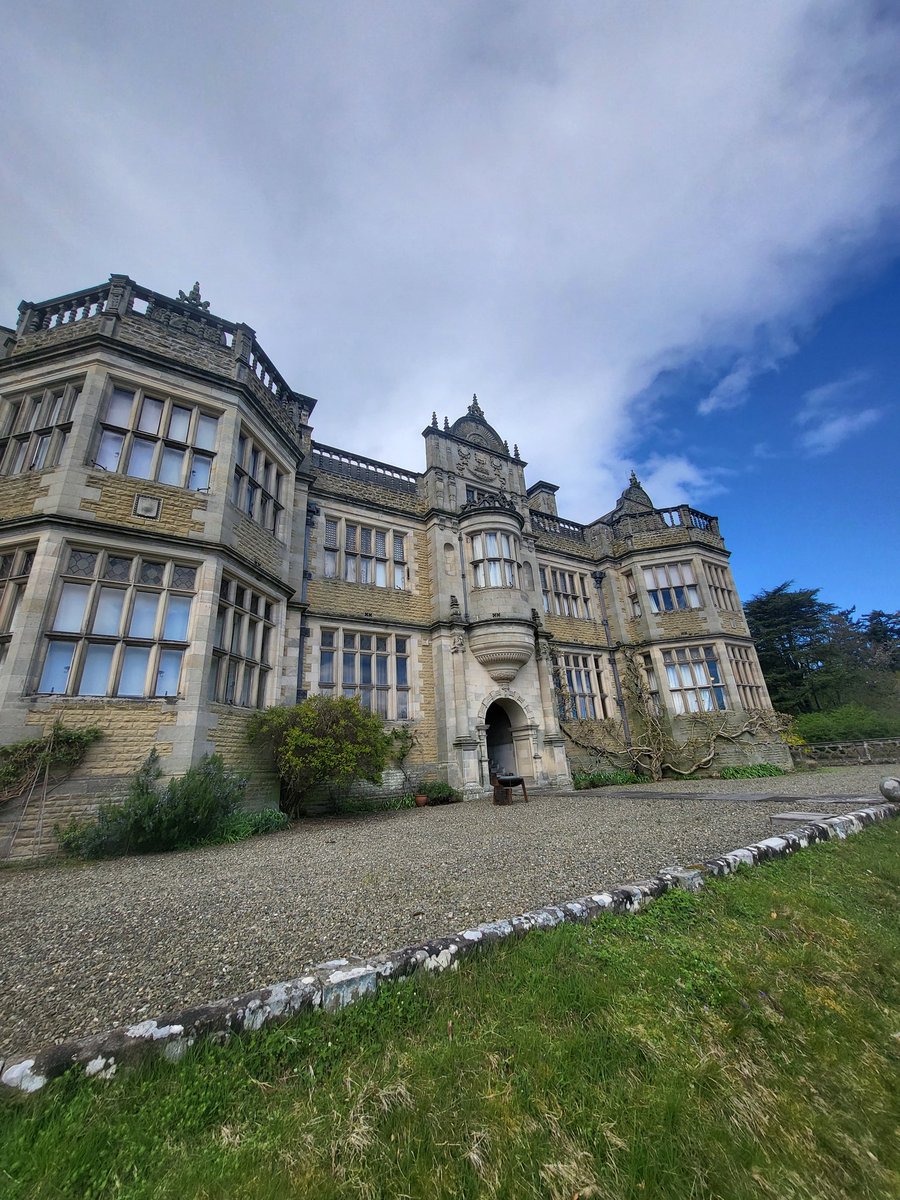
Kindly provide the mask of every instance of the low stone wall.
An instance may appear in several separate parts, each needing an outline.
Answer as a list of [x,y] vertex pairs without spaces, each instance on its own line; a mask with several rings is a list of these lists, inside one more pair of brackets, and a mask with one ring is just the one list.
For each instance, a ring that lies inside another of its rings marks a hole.
[[800,827],[707,860],[700,869],[665,868],[652,878],[503,920],[491,921],[446,937],[365,959],[343,958],[321,963],[301,977],[235,997],[214,1001],[123,1028],[51,1046],[27,1058],[0,1064],[0,1083],[29,1093],[40,1089],[51,1079],[75,1068],[102,1079],[112,1078],[118,1069],[158,1054],[175,1061],[202,1037],[223,1040],[232,1034],[283,1022],[304,1011],[335,1011],[375,992],[384,983],[401,980],[419,971],[444,971],[479,948],[539,929],[548,929],[566,921],[587,921],[603,913],[634,914],[673,888],[700,891],[705,875],[720,876],[795,853],[818,842],[845,838],[876,822],[900,817],[900,803],[883,803]]
[[863,741],[810,744],[791,747],[791,754],[795,766],[842,765],[862,763],[881,763],[890,764],[900,761],[900,738],[888,738]]

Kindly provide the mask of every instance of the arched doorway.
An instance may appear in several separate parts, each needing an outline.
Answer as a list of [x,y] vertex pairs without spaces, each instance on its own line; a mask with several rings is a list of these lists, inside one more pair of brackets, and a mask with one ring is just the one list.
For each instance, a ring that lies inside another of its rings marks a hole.
[[495,700],[489,707],[485,715],[485,732],[489,773],[511,774],[532,778],[533,770],[530,734],[525,715],[520,707],[513,700]]

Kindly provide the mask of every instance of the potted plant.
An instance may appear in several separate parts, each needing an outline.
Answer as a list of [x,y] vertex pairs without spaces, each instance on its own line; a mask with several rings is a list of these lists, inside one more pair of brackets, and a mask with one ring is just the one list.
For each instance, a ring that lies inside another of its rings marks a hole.
[[459,802],[462,798],[461,794],[448,783],[440,780],[429,780],[420,784],[416,798],[417,805],[424,803],[430,805],[435,805]]

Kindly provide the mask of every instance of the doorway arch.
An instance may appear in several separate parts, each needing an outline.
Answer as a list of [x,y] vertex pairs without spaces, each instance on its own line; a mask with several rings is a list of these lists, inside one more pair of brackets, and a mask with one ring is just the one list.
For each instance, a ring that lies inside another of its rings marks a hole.
[[489,774],[500,773],[533,778],[532,750],[529,724],[525,712],[515,701],[507,698],[493,700],[485,714],[485,736]]

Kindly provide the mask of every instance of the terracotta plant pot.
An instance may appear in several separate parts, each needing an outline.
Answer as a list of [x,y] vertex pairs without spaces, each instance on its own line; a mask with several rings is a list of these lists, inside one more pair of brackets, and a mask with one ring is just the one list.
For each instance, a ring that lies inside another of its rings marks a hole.
[[428,805],[428,796],[421,794],[417,794],[414,798],[417,806],[422,807]]

